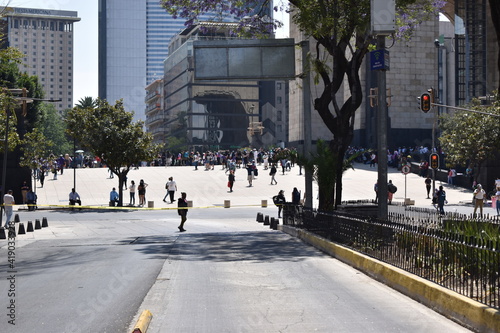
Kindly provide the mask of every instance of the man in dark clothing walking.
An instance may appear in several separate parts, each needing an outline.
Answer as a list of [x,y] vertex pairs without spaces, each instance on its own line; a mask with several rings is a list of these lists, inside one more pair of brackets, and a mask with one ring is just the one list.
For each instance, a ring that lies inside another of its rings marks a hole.
[[187,231],[183,228],[183,226],[187,219],[187,210],[188,204],[186,198],[186,194],[185,192],[181,192],[181,198],[178,199],[178,213],[181,217],[181,222],[178,228],[181,232]]

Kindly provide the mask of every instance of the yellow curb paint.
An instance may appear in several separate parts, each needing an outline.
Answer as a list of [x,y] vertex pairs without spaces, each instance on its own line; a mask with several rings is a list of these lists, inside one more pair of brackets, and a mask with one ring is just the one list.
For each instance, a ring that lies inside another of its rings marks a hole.
[[373,278],[406,295],[418,301],[437,312],[465,326],[481,332],[500,332],[500,311],[424,279],[396,267],[334,243],[307,231],[288,226],[280,225],[279,229],[286,233],[298,238],[337,259],[363,272]]
[[151,312],[148,310],[144,310],[141,314],[136,324],[132,333],[146,333],[153,316]]

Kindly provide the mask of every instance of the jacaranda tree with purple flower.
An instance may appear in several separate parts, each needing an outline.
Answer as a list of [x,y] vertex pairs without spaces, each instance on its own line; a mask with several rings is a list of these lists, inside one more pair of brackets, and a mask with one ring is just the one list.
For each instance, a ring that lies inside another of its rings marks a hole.
[[[337,161],[334,172],[336,177],[335,186],[331,191],[334,200],[325,200],[339,205],[341,201],[343,157],[353,138],[354,116],[362,101],[363,91],[359,75],[359,70],[365,56],[373,46],[374,37],[370,32],[370,0],[290,0],[274,4],[274,11],[289,11],[292,22],[308,37],[314,42],[314,56],[310,57],[310,67],[313,72],[316,85],[321,81],[323,89],[319,96],[314,99],[314,107],[333,136],[328,146]],[[269,0],[258,1],[244,0],[162,0],[164,8],[172,15],[186,20],[186,25],[195,24],[201,15],[208,15],[219,21],[230,16],[240,19],[240,25],[236,33],[245,36],[264,36],[277,27],[281,26],[281,22],[269,18],[265,14],[270,5]],[[416,27],[421,23],[437,16],[446,1],[436,0],[396,0],[398,30],[392,38],[409,38]],[[336,98],[341,92],[344,101],[341,105]],[[319,205],[322,210],[334,207],[324,207],[321,197]],[[344,91],[339,90],[346,83]],[[345,99],[346,91],[350,96]]]

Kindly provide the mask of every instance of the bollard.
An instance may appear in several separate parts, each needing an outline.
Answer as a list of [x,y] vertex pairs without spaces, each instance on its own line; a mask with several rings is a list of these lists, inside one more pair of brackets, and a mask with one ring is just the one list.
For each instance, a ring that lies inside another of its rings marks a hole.
[[188,199],[187,204],[188,202],[188,207],[193,207],[193,201],[189,201]]
[[23,223],[19,223],[19,228],[18,233],[19,235],[24,234],[26,234],[25,228]]
[[266,208],[267,206],[267,200],[261,200],[261,206],[262,208]]
[[148,208],[154,208],[154,201],[148,201]]
[[48,227],[48,222],[46,217],[43,217],[42,222],[42,228],[47,227]]
[[262,222],[264,221],[264,217],[262,213],[258,212],[260,213],[257,213],[257,216],[256,221],[258,222]]
[[0,228],[0,239],[6,239],[5,230],[6,229]]
[[224,208],[230,208],[230,200],[224,200]]
[[15,238],[16,236],[15,227],[13,226],[14,227],[9,227],[8,232],[8,238]]
[[27,232],[34,232],[33,224],[32,221],[28,221]]
[[273,218],[271,222],[271,224],[270,228],[274,230],[277,230],[278,229],[279,219]]
[[21,222],[20,221],[19,215],[17,214],[15,214],[14,218],[14,222],[17,223]]
[[41,229],[41,226],[40,221],[41,220],[37,219],[35,221],[35,229]]
[[264,225],[270,225],[270,220],[268,215],[266,215],[264,219]]

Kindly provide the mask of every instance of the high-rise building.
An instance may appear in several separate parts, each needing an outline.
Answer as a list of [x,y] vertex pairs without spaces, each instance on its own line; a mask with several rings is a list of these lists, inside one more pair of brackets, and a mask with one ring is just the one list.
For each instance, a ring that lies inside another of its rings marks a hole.
[[171,38],[184,28],[184,21],[180,19],[175,19],[168,15],[158,0],[139,1],[135,0],[99,0],[99,97],[107,100],[112,103],[119,99],[123,99],[126,110],[135,112],[135,120],[145,119],[145,87],[163,76],[163,62],[168,54],[168,44]]
[[74,85],[73,72],[73,56],[74,50],[73,23],[80,21],[76,11],[68,11],[11,7],[0,7],[3,15],[3,31],[6,41],[5,45],[17,48],[24,53],[25,57],[19,67],[21,71],[31,75],[36,75],[44,88],[45,98],[62,100],[54,105],[59,112],[73,107],[73,89]]

